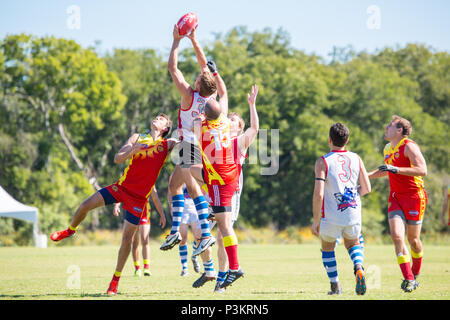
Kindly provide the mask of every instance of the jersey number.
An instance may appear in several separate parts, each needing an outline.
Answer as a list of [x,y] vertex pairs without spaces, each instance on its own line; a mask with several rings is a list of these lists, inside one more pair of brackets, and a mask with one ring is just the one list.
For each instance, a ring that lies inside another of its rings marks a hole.
[[210,133],[213,137],[215,145],[215,149],[218,150],[222,150],[222,147],[225,148],[229,147],[230,143],[230,135],[228,130],[225,135],[222,131],[219,131],[215,129],[214,129],[210,131]]
[[337,160],[341,165],[341,169],[343,170],[339,173],[338,174],[339,179],[344,183],[349,181],[351,177],[352,172],[351,171],[350,164],[351,166],[351,161],[348,157],[341,155],[340,155]]

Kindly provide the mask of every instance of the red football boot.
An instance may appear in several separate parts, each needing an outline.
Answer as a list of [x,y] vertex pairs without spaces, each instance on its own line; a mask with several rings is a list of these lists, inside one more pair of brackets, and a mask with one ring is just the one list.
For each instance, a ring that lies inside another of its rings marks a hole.
[[70,237],[74,235],[76,231],[69,228],[68,229],[61,231],[57,231],[51,234],[50,239],[54,241],[59,241],[68,237]]
[[107,291],[107,295],[116,295],[117,293],[118,288],[118,284],[119,282],[114,280],[113,279],[110,283],[109,287]]

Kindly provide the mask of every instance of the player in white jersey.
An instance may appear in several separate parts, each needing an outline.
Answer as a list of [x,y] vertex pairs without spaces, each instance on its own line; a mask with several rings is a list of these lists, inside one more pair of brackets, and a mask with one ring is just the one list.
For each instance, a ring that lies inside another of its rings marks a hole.
[[202,114],[206,102],[215,98],[218,92],[220,98],[219,102],[224,111],[228,113],[228,100],[226,87],[216,68],[214,63],[208,62],[202,49],[196,39],[195,30],[187,37],[191,39],[201,72],[196,81],[194,90],[186,81],[182,73],[178,68],[178,47],[183,36],[179,35],[176,24],[173,31],[173,43],[168,64],[168,68],[176,87],[181,95],[181,101],[179,111],[178,132],[182,141],[180,145],[180,155],[181,163],[176,166],[169,187],[172,195],[173,219],[171,230],[165,241],[161,246],[161,250],[169,250],[182,240],[179,232],[180,222],[183,210],[184,199],[181,187],[185,184],[191,197],[194,201],[202,230],[202,240],[193,255],[198,255],[216,242],[215,238],[211,236],[207,221],[208,213],[208,206],[200,188],[191,174],[189,169],[193,166],[202,167],[202,159],[192,131],[194,119]]
[[344,149],[349,140],[349,129],[341,123],[337,123],[330,127],[329,136],[329,144],[331,152],[319,158],[315,165],[315,184],[313,200],[313,213],[314,219],[311,228],[313,233],[321,238],[322,248],[322,261],[330,281],[331,287],[329,294],[341,294],[342,290],[339,281],[335,253],[336,239],[342,235],[346,247],[354,265],[354,272],[356,279],[356,293],[363,296],[366,291],[365,278],[363,266],[364,255],[359,240],[361,228],[361,197],[371,191],[371,185],[363,162],[357,154]]

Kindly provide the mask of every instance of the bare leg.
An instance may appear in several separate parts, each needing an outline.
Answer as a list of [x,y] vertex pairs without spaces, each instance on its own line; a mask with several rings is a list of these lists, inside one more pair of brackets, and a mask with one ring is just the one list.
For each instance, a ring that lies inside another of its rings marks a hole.
[[117,263],[116,266],[116,271],[121,273],[123,269],[131,250],[131,246],[134,234],[135,234],[137,229],[138,229],[138,225],[136,225],[132,224],[125,220],[124,225],[122,237],[122,241],[121,246],[119,250]]
[[145,260],[149,260],[150,258],[150,253],[149,236],[151,228],[152,227],[148,224],[140,226],[140,234],[141,238],[142,250],[143,259]]
[[228,260],[226,252],[224,247],[222,234],[221,233],[219,229],[217,232],[217,239],[218,249],[217,253],[218,259],[219,271],[224,272],[226,272],[228,268]]
[[183,194],[183,190],[182,187],[184,183],[181,166],[177,165],[169,181],[169,189],[170,191],[172,196]]
[[96,208],[103,206],[105,206],[105,203],[103,198],[99,192],[96,192],[88,198],[79,206],[74,215],[72,219],[71,226],[74,228],[78,227],[81,223],[86,217],[88,212]]
[[422,224],[414,225],[408,225],[407,223],[407,235],[408,241],[411,247],[412,251],[417,253],[422,252],[423,248],[422,241],[421,243],[420,236],[421,232]]
[[135,262],[139,262],[139,236],[137,233],[133,236],[132,245],[132,253],[133,261]]
[[408,251],[405,244],[405,226],[404,221],[400,218],[391,218],[393,219],[389,219],[389,224],[390,228],[391,238],[393,241],[395,249],[395,252],[397,256],[402,255],[408,255]]

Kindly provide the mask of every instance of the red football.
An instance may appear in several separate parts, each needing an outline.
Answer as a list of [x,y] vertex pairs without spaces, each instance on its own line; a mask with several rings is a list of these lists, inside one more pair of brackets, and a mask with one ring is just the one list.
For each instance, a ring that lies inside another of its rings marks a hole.
[[178,30],[180,35],[186,35],[190,33],[194,30],[195,30],[198,25],[198,21],[197,16],[195,13],[187,13],[180,18],[177,24]]

